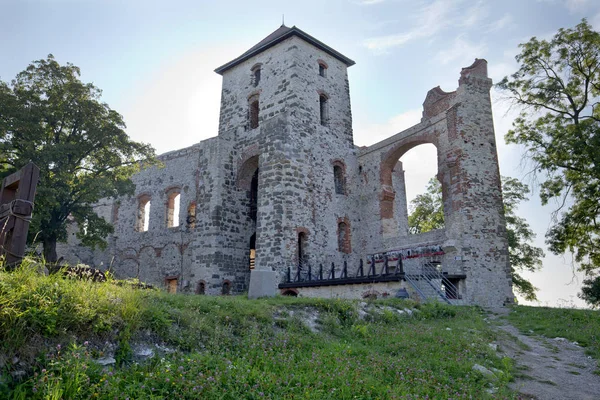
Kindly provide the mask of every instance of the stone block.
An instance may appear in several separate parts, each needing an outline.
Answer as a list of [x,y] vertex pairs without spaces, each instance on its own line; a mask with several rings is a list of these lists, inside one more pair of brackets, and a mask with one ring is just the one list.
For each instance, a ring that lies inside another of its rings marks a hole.
[[276,272],[267,270],[252,270],[250,276],[250,280],[248,296],[250,299],[254,299],[262,297],[274,297],[277,293],[277,289]]

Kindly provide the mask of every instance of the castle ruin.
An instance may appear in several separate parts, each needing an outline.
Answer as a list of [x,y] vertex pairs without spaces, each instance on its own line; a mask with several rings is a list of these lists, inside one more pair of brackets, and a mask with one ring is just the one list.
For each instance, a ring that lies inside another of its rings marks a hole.
[[[204,294],[238,294],[248,291],[252,298],[279,293],[328,297],[359,297],[370,291],[394,294],[401,288],[418,297],[427,297],[423,283],[434,287],[434,292],[459,303],[497,306],[512,302],[511,279],[496,146],[490,98],[491,79],[487,77],[487,62],[480,59],[461,71],[456,92],[444,92],[438,87],[427,92],[421,122],[374,145],[359,148],[354,144],[347,69],[355,62],[299,29],[283,25],[251,49],[216,70],[223,78],[218,135],[192,146],[158,156],[164,166],[147,168],[132,177],[136,187],[136,196],[101,201],[95,210],[115,226],[106,249],[93,251],[78,244],[72,227],[68,244],[58,246],[58,253],[71,263],[81,262],[105,269],[110,267],[118,278],[133,277],[174,291]],[[399,158],[410,149],[427,142],[437,147],[437,178],[442,184],[445,228],[420,234],[409,234],[404,175]]]

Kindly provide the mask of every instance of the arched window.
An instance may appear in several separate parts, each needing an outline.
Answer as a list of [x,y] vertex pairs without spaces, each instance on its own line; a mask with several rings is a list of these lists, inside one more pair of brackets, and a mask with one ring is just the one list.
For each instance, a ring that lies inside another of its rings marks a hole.
[[136,219],[135,230],[139,232],[144,232],[148,230],[149,226],[150,202],[150,196],[146,195],[143,195],[138,198],[138,203],[137,214]]
[[231,291],[231,283],[229,280],[225,280],[222,285],[222,295],[230,295]]
[[318,62],[319,68],[319,75],[322,77],[326,77],[327,75],[327,71],[328,67],[326,63],[322,61],[319,60]]
[[328,98],[325,94],[320,94],[319,98],[320,110],[320,124],[324,126],[326,126],[328,121]]
[[307,238],[308,234],[305,228],[298,228],[297,244],[298,266],[301,268],[306,265],[307,261]]
[[189,203],[186,220],[187,226],[190,229],[194,229],[196,225],[196,205],[195,201],[193,201]]
[[337,235],[338,237],[338,251],[348,254],[351,253],[350,227],[350,224],[347,217],[339,220],[338,221]]
[[167,203],[166,212],[167,210],[166,219],[166,225],[168,228],[175,227],[179,226],[180,200],[181,196],[180,195],[179,189],[174,189],[167,192]]
[[251,70],[252,74],[252,83],[254,87],[258,86],[259,83],[261,79],[261,64],[257,64],[253,66]]
[[206,293],[206,283],[203,281],[199,281],[197,285],[196,294],[201,295],[207,294]]
[[345,170],[344,165],[340,162],[336,162],[333,167],[334,177],[334,185],[336,194],[342,194],[342,195],[346,193],[345,182]]
[[251,129],[256,129],[259,125],[259,99],[258,95],[256,95],[249,98],[249,124]]

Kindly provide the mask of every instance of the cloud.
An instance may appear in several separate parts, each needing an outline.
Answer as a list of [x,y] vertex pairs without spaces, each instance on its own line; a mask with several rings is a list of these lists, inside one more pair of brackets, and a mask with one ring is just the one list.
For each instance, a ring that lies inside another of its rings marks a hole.
[[480,0],[473,6],[467,9],[463,17],[459,20],[458,25],[462,27],[470,28],[479,25],[489,14],[489,8],[487,4]]
[[359,0],[358,3],[358,4],[362,5],[366,5],[367,6],[376,4],[384,2],[386,0]]
[[449,28],[455,28],[463,31],[481,26],[490,14],[489,9],[489,4],[481,0],[473,4],[460,0],[436,0],[431,3],[418,9],[409,19],[415,21],[412,29],[400,33],[370,38],[363,41],[363,46],[378,54],[384,54],[394,47],[400,47],[410,42],[421,39],[429,39],[434,37],[443,31]]
[[364,41],[363,45],[376,53],[385,53],[391,48],[401,46],[413,40],[432,37],[447,26],[450,13],[452,9],[452,3],[446,0],[437,0],[429,5],[420,9],[413,17],[416,22],[413,29],[403,33],[372,38]]
[[484,43],[474,44],[465,39],[463,34],[454,39],[454,41],[451,47],[437,53],[435,57],[436,60],[443,64],[447,64],[455,60],[468,64],[474,55],[481,59],[487,50],[487,46]]
[[572,13],[577,13],[585,10],[590,3],[590,1],[588,0],[565,0],[565,5],[569,10]]
[[491,23],[488,28],[487,32],[495,32],[509,27],[513,25],[513,18],[511,14],[505,13],[503,17]]
[[422,109],[412,109],[392,117],[383,123],[375,124],[369,124],[357,119],[354,124],[354,135],[356,145],[371,145],[413,126],[420,122],[422,115]]

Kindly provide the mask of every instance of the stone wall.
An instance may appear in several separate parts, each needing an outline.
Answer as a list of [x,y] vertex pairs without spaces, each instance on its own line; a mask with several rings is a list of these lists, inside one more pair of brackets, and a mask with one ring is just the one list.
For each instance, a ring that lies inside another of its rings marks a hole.
[[[448,93],[434,87],[426,96],[422,122],[373,146],[358,148],[354,144],[347,67],[340,59],[294,35],[223,72],[219,135],[187,148],[159,156],[163,165],[145,169],[133,177],[137,192],[132,197],[101,201],[96,210],[116,226],[105,251],[90,251],[79,246],[72,231],[69,235],[69,244],[58,249],[72,263],[80,261],[104,268],[111,267],[118,277],[135,277],[159,285],[176,278],[179,291],[195,292],[201,289],[207,294],[221,294],[225,283],[234,294],[248,291],[250,239],[256,233],[256,269],[275,272],[281,282],[289,268],[296,271],[302,251],[304,267],[348,263],[352,270],[369,254],[432,245],[442,246],[445,254],[440,258],[444,272],[468,276],[461,284],[467,302],[484,305],[500,305],[512,299],[502,202],[489,95],[491,85],[483,59],[462,71],[457,91]],[[446,229],[419,235],[409,235],[404,175],[399,159],[408,149],[429,142],[437,147],[437,159],[422,161],[436,163],[443,190]],[[368,290],[368,286],[305,289],[301,295],[353,296]],[[175,193],[180,194],[179,226],[169,228],[169,206]],[[149,230],[140,229],[141,205],[150,200]],[[258,169],[257,216],[251,211],[252,179]],[[258,126],[252,121],[252,102],[258,101]],[[188,218],[189,205],[196,207],[193,222]],[[256,82],[255,69],[260,68],[260,81]],[[421,261],[410,261],[416,271]],[[342,172],[335,179],[334,166]],[[318,65],[327,66],[321,76]]]

